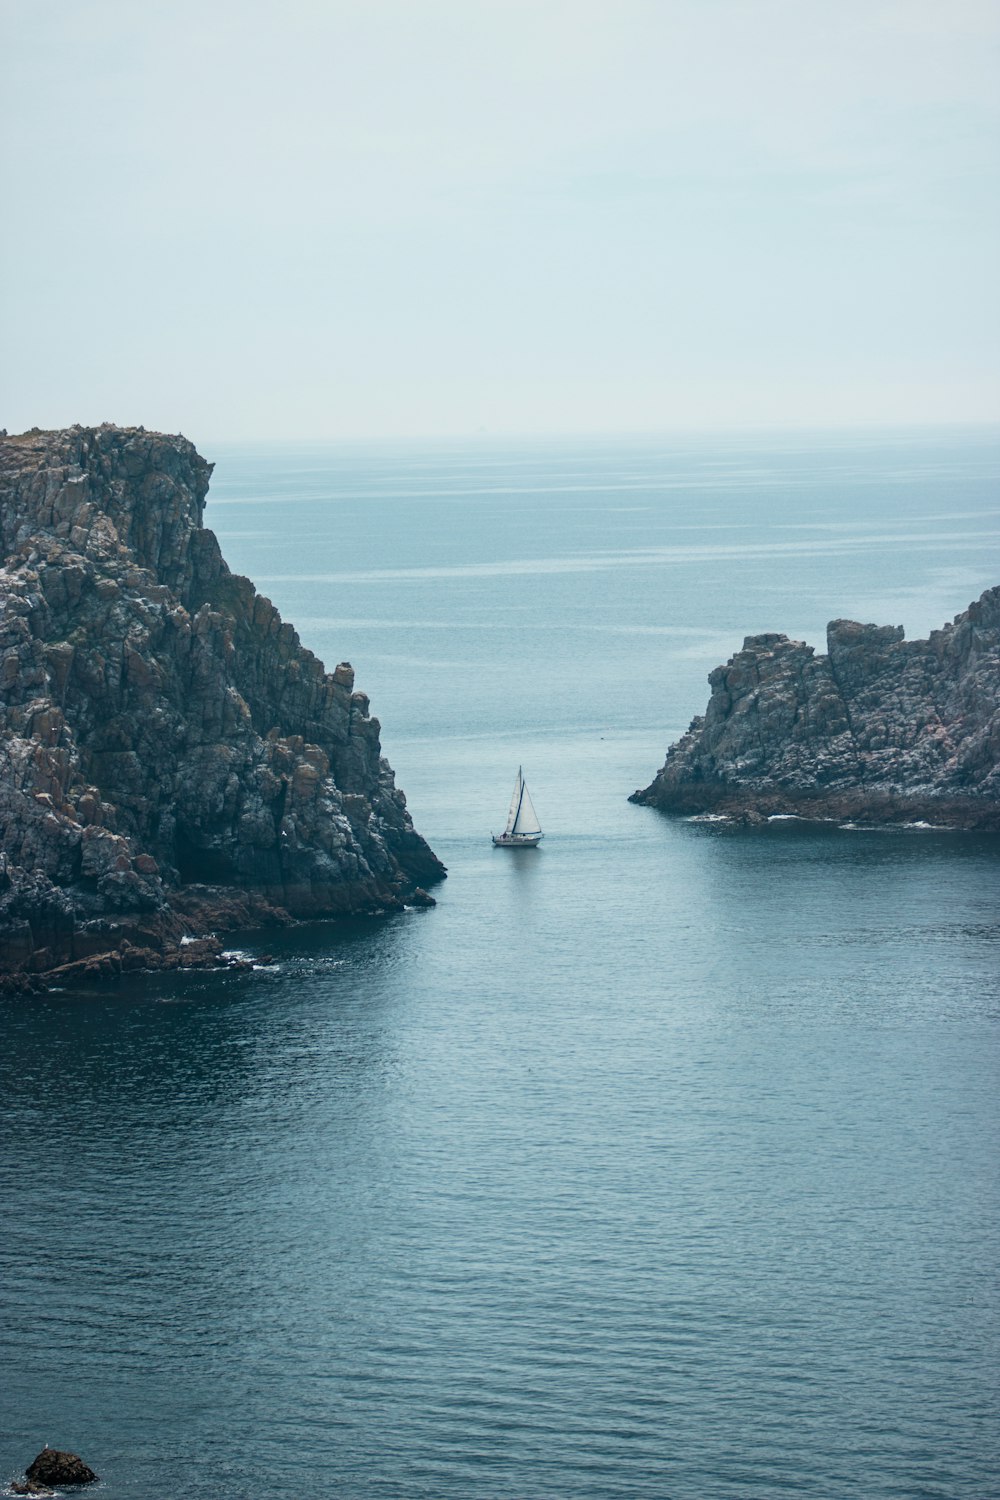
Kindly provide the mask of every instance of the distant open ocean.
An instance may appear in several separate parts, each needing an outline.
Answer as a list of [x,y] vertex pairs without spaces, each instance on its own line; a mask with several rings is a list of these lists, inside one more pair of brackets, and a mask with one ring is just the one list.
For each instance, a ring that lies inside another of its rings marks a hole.
[[[1000,579],[1000,432],[960,431],[359,445],[198,445],[217,465],[206,514],[233,569],[250,576],[329,667],[351,660],[419,829],[451,870],[434,910],[260,939],[279,963],[247,974],[139,977],[115,989],[4,1002],[0,1122],[0,1485],[44,1445],[73,1448],[102,1475],[101,1500],[264,1500],[308,1496],[357,1500],[993,1500],[1000,1492],[1000,838],[911,828],[885,832],[779,822],[754,830],[678,820],[627,804],[708,697],[706,675],[751,633],[777,629],[823,648],[827,620],[845,616],[927,634]],[[546,834],[537,852],[493,850],[520,763]]]

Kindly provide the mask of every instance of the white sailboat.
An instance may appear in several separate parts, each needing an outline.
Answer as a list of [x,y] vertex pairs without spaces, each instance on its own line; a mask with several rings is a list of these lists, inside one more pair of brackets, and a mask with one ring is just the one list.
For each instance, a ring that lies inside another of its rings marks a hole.
[[515,848],[535,847],[543,836],[542,831],[524,780],[521,767],[519,767],[504,832],[500,835],[492,834],[493,845],[500,847]]

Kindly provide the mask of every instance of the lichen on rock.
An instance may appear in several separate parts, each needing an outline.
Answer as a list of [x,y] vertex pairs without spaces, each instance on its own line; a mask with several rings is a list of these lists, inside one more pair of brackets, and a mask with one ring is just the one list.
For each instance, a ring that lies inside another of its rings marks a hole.
[[668,811],[851,818],[888,822],[920,821],[967,828],[1000,829],[1000,587],[988,590],[961,615],[925,640],[905,641],[902,628],[835,620],[827,628],[827,655],[778,633],[747,637],[741,650],[710,674],[711,696],[706,710],[670,750],[654,781],[630,799]]
[[157,953],[173,949],[182,934],[216,927],[370,912],[398,907],[445,870],[415,829],[380,747],[380,727],[346,662],[330,674],[249,580],[231,573],[202,517],[212,468],[185,438],[107,425],[2,438],[0,448],[0,971],[39,972],[120,949],[124,943]]

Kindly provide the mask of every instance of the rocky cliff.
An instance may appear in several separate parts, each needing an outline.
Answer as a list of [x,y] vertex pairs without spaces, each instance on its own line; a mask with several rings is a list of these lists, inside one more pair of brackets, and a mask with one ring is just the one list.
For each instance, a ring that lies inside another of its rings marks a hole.
[[779,813],[898,822],[919,820],[969,828],[1000,829],[1000,588],[994,588],[927,640],[905,641],[902,629],[835,620],[828,627],[826,656],[779,633],[747,637],[740,652],[710,674],[711,696],[707,709],[672,748],[653,783],[630,799],[669,811],[726,813],[753,819]]
[[186,439],[107,425],[0,439],[0,969],[42,971],[95,954],[174,953],[180,937],[214,927],[372,911],[428,899],[417,889],[444,876],[444,868],[415,830],[379,744],[380,727],[346,663],[329,675],[268,600],[225,565],[215,535],[201,524],[211,469]]

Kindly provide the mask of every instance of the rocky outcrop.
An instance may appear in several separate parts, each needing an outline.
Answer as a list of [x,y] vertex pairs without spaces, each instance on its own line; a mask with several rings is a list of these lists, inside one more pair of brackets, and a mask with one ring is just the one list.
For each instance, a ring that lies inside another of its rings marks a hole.
[[211,468],[186,439],[108,425],[0,439],[0,969],[37,973],[123,947],[171,953],[182,936],[227,927],[382,910],[423,898],[418,889],[443,877],[444,868],[415,830],[379,744],[380,727],[346,662],[330,674],[246,578],[231,574],[202,518]]
[[70,1452],[45,1448],[36,1457],[26,1471],[26,1479],[29,1484],[46,1486],[81,1485],[95,1482],[99,1477],[77,1455]]
[[902,629],[835,620],[828,627],[826,656],[779,633],[747,637],[740,652],[710,674],[711,696],[706,712],[671,749],[653,783],[630,799],[666,810],[690,813],[714,812],[754,818],[782,814],[892,822],[920,821],[967,828],[1000,829],[1000,588],[994,588],[927,640],[905,641]]

